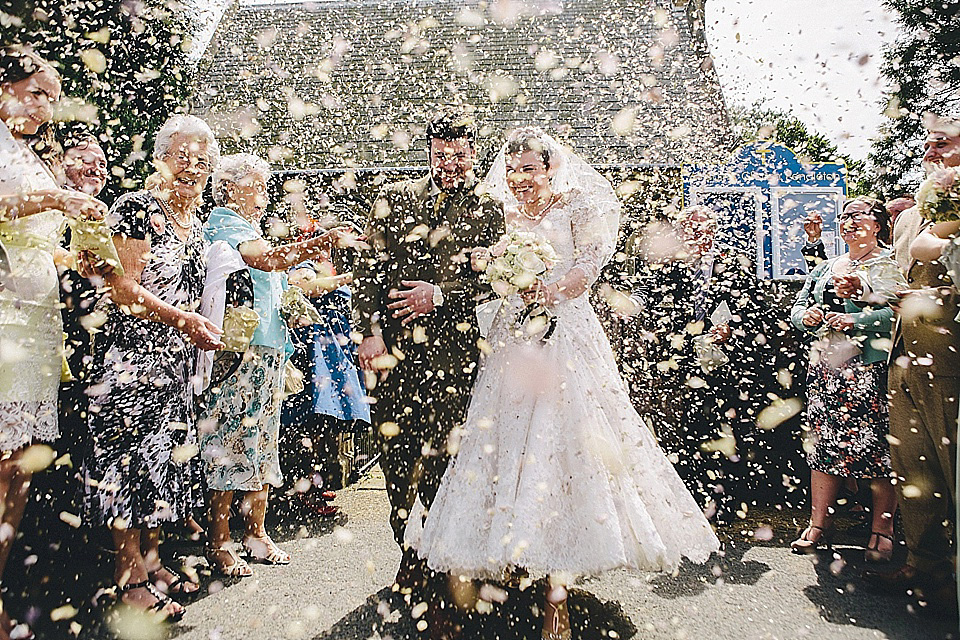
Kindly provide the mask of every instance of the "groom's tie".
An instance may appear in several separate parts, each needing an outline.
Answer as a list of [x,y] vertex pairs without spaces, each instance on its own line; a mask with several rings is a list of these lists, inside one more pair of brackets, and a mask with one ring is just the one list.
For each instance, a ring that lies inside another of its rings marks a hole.
[[446,192],[441,191],[436,198],[433,209],[433,216],[431,220],[431,227],[436,228],[440,226],[444,219],[444,215],[446,207],[446,202],[448,195]]

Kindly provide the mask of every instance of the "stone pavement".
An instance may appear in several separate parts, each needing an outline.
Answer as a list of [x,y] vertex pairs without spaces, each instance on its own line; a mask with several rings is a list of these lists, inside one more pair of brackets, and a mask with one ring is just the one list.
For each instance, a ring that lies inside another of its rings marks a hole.
[[[924,640],[960,637],[949,623],[912,615],[909,600],[875,595],[862,590],[858,576],[863,563],[861,548],[845,544],[816,558],[791,555],[787,543],[795,531],[779,515],[781,520],[754,536],[747,529],[723,532],[728,542],[726,555],[703,566],[685,566],[674,576],[617,571],[584,581],[570,599],[578,638],[586,638],[785,640],[805,638],[824,640]],[[211,592],[189,606],[182,622],[171,630],[171,636],[184,640],[254,640],[292,638],[312,640],[417,639],[411,608],[388,590],[400,558],[387,523],[388,506],[382,478],[377,474],[340,493],[337,501],[345,514],[340,523],[312,533],[304,529],[281,544],[295,559],[289,567],[255,566],[255,576],[216,590],[217,584],[209,586]],[[537,631],[522,632],[523,624],[505,625],[488,619],[481,630],[471,630],[472,638],[539,637]]]

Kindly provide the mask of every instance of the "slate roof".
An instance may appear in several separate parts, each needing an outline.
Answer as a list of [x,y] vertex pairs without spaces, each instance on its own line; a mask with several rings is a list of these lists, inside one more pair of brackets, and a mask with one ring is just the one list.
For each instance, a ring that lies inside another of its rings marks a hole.
[[650,164],[676,166],[684,162],[720,161],[731,147],[729,125],[717,77],[710,60],[703,29],[703,0],[497,0],[488,4],[461,0],[339,0],[308,3],[249,6],[234,4],[221,21],[202,64],[195,112],[212,123],[228,149],[252,147],[268,155],[275,168],[306,169],[424,165],[423,121],[438,104],[470,104],[493,146],[505,130],[524,124],[540,124],[558,133],[594,164]]

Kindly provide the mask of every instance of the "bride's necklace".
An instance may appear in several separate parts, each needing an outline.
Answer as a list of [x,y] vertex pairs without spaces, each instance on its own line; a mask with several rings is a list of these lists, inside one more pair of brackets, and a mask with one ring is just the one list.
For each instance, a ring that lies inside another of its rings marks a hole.
[[536,221],[541,220],[560,199],[560,194],[554,194],[544,207],[534,214],[527,213],[521,205],[518,210],[522,216],[532,221]]
[[153,195],[159,204],[162,210],[169,219],[178,227],[183,230],[188,231],[192,229],[193,225],[193,215],[188,213],[186,222],[176,216],[172,208],[168,202],[155,191],[153,191]]

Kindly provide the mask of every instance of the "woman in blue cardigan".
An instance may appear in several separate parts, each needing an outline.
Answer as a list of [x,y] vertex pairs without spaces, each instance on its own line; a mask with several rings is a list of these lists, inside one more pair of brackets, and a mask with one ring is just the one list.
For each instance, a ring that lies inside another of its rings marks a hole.
[[[889,561],[893,550],[893,517],[896,510],[896,496],[891,479],[886,388],[887,367],[893,311],[888,303],[906,283],[890,251],[881,245],[889,240],[890,218],[881,203],[867,198],[848,200],[840,216],[842,238],[848,247],[847,253],[821,263],[808,276],[790,314],[793,325],[813,336],[809,358],[806,417],[807,441],[804,446],[811,471],[811,523],[791,546],[794,553],[811,553],[829,539],[832,511],[840,488],[848,478],[870,480],[873,498],[872,531],[865,554],[868,561]],[[852,287],[834,285],[853,280],[861,291],[870,292],[859,300],[838,297],[837,290],[846,291]]]

